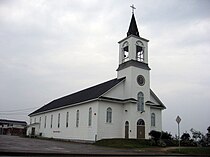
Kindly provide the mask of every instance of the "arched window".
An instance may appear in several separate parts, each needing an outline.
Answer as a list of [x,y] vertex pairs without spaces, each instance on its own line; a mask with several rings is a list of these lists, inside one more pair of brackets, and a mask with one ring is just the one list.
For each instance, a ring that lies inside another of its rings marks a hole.
[[77,110],[76,115],[76,127],[80,126],[79,125],[79,110]]
[[92,108],[90,106],[89,111],[89,115],[88,122],[88,126],[91,126],[92,124]]
[[145,124],[144,120],[143,119],[139,119],[137,122],[137,126],[144,126]]
[[151,113],[151,126],[155,126],[155,113]]
[[107,108],[106,119],[106,123],[111,123],[112,121],[112,110],[109,106],[109,108]]
[[126,41],[125,41],[122,46],[123,59],[122,62],[125,62],[129,60],[129,45],[128,47],[129,43]]
[[52,128],[53,122],[53,115],[51,115],[51,116],[50,128]]
[[69,112],[67,112],[66,115],[66,127],[68,127],[69,121]]
[[142,62],[144,61],[144,46],[142,42],[141,41],[137,41],[136,44],[136,60]]
[[139,92],[137,98],[138,99],[137,106],[137,111],[145,112],[144,111],[144,94],[141,92]]
[[45,116],[44,123],[44,128],[46,128],[47,120],[47,116]]
[[40,129],[41,127],[41,116],[39,119],[39,124],[40,122],[39,127]]
[[58,115],[58,129],[60,126],[60,112]]

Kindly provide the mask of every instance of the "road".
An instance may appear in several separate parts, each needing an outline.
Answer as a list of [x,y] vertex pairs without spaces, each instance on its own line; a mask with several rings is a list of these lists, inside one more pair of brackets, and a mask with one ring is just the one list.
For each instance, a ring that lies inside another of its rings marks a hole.
[[105,147],[98,146],[91,144],[86,144],[71,142],[60,141],[52,140],[29,138],[25,138],[16,136],[0,135],[0,156],[6,156],[4,157],[15,156],[32,156],[30,157],[37,156],[52,156],[56,157],[61,156],[116,156],[159,156],[163,156],[170,155],[155,149],[151,149],[148,151],[137,149],[121,149]]

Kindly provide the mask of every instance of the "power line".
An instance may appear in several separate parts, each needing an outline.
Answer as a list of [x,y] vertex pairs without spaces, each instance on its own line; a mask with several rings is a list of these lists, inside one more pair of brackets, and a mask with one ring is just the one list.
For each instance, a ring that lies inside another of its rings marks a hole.
[[7,113],[10,112],[8,113],[14,112],[18,112],[25,111],[37,108],[39,107],[34,107],[32,108],[28,108],[15,110],[8,110],[0,111],[0,113]]
[[28,115],[29,113],[20,112],[18,113],[0,113],[0,116],[4,116],[13,115]]

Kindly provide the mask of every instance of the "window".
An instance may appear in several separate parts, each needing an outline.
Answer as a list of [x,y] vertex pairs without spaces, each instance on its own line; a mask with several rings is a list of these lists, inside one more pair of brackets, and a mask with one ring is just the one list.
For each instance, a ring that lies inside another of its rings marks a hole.
[[60,126],[60,112],[58,115],[58,129]]
[[79,110],[77,110],[76,115],[76,127],[80,126],[79,125]]
[[39,119],[39,129],[41,126],[41,116]]
[[30,124],[32,124],[32,118],[30,118]]
[[136,60],[142,62],[144,61],[144,46],[142,42],[141,41],[137,41],[136,44]]
[[34,120],[34,123],[36,123],[36,117]]
[[106,119],[106,123],[111,123],[112,121],[112,110],[109,106],[109,108],[107,108]]
[[66,127],[68,127],[69,119],[69,112],[67,112],[66,115]]
[[53,115],[51,115],[51,119],[50,128],[52,128],[53,122]]
[[151,116],[151,126],[155,126],[155,113],[152,113]]
[[138,98],[137,107],[137,111],[145,112],[144,111],[144,94],[141,92],[138,93],[138,96],[137,100]]
[[46,126],[47,116],[45,116],[44,124],[44,128],[46,128]]
[[88,126],[91,126],[92,122],[92,108],[90,106],[89,111],[89,115],[88,122]]
[[128,47],[129,43],[127,41],[123,43],[122,47],[122,51],[123,55],[122,58],[123,58],[122,62],[125,62],[129,60],[129,45]]
[[143,119],[139,119],[137,122],[137,126],[144,126],[145,124],[144,120]]

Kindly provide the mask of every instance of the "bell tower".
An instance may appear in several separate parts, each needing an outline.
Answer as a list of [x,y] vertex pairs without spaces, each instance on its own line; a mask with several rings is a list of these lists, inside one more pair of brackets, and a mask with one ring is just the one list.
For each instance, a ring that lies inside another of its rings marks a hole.
[[134,13],[132,10],[132,15],[128,31],[127,33],[127,37],[126,37],[117,43],[119,43],[119,65],[117,71],[117,78],[127,77],[126,78],[127,93],[125,93],[125,97],[129,98],[134,97],[132,98],[136,98],[136,96],[139,91],[143,91],[145,94],[145,96],[148,95],[148,100],[149,98],[150,81],[149,74],[150,69],[148,65],[148,44],[149,40],[146,39],[141,37],[140,36],[135,18]]
[[119,65],[131,60],[137,61],[143,63],[148,64],[148,42],[150,41],[141,37],[140,37],[137,26],[134,14],[132,14],[132,16],[128,32],[127,33],[127,37],[117,43],[119,43]]

